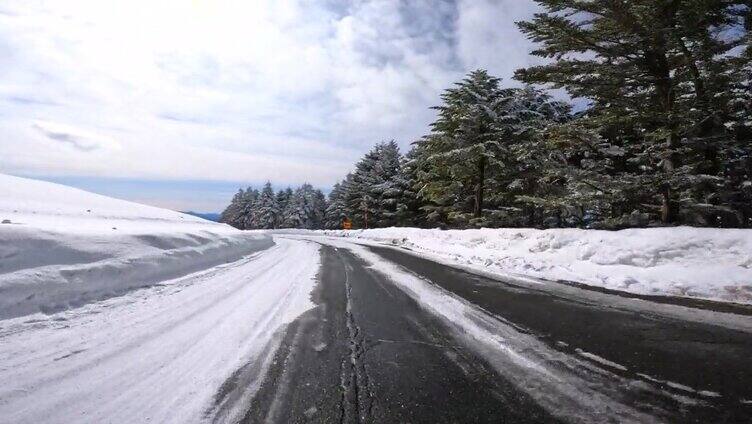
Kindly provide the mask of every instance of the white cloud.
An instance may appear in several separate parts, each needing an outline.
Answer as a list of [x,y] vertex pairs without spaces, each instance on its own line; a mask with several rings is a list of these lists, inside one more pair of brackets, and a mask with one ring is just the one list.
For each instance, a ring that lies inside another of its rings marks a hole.
[[528,44],[511,24],[534,9],[528,0],[395,1],[391,0],[355,0],[350,2],[186,0],[97,1],[9,0],[0,9],[0,171],[33,174],[84,175],[171,179],[277,180],[280,184],[304,182],[330,186],[373,142],[395,139],[404,147],[425,132],[442,89],[474,67],[485,67],[507,79],[515,68],[528,64]]
[[460,10],[462,10],[456,23],[458,38],[458,54],[467,68],[484,67],[492,73],[503,78],[505,82],[510,84],[515,83],[511,79],[516,69],[539,63],[539,59],[529,55],[534,46],[516,27],[516,22],[528,18],[538,9],[528,1],[464,0],[460,0]]

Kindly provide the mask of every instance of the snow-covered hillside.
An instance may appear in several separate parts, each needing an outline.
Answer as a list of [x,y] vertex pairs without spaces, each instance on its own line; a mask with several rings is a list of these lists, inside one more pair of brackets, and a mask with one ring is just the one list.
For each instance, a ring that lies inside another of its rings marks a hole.
[[529,229],[428,230],[411,228],[395,228],[343,231],[325,231],[324,234],[380,242],[407,248],[437,259],[499,274],[515,274],[555,280],[565,280],[641,294],[681,296],[752,304],[752,230],[678,227],[674,228],[635,229],[617,231],[605,231],[570,229],[539,230]]
[[249,253],[272,246],[271,238],[243,233],[225,225],[211,222],[185,214],[115,199],[52,183],[0,174],[0,290],[0,319],[33,313],[58,311],[180,276],[222,263],[236,260]]

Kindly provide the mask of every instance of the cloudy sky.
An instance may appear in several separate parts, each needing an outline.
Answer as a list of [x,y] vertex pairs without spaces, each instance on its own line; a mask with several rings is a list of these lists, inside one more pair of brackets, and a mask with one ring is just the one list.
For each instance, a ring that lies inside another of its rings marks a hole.
[[219,211],[240,184],[258,184],[271,179],[278,187],[306,181],[325,189],[341,178],[373,143],[393,139],[404,148],[425,132],[441,91],[473,68],[484,67],[509,82],[514,69],[532,64],[530,43],[518,32],[513,22],[529,17],[536,10],[531,0],[243,0],[127,0],[4,0],[0,5],[0,172],[48,179],[115,196],[181,210]]

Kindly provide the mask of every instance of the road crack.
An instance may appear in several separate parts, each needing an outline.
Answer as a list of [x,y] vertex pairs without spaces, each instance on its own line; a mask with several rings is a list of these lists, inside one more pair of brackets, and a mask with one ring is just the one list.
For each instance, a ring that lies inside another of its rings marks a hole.
[[373,395],[370,385],[370,377],[367,371],[363,357],[366,352],[363,333],[353,314],[352,288],[349,277],[349,267],[343,262],[345,273],[345,285],[346,305],[345,316],[348,339],[349,355],[343,361],[341,369],[341,377],[342,397],[340,423],[363,423],[371,421],[373,402]]

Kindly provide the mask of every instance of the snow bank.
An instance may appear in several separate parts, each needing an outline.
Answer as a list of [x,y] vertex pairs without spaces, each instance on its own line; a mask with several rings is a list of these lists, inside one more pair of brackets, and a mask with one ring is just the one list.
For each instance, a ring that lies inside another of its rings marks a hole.
[[315,306],[309,298],[319,266],[318,244],[280,240],[277,245],[229,264],[221,265],[118,297],[49,315],[0,320],[0,423],[238,423],[263,379],[283,335],[281,330],[301,314]]
[[273,242],[267,237],[242,233],[228,226],[172,211],[115,199],[56,184],[0,174],[0,299],[0,319],[40,312],[58,311],[180,276],[222,263],[236,260],[249,253],[271,246]]
[[567,229],[540,230],[530,229],[427,230],[412,228],[395,228],[342,231],[324,231],[326,235],[375,241],[407,248],[432,257],[499,274],[516,274],[552,280],[565,280],[640,294],[680,296],[752,304],[752,230],[676,227],[614,231]]

